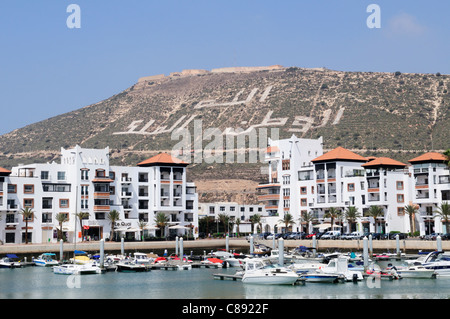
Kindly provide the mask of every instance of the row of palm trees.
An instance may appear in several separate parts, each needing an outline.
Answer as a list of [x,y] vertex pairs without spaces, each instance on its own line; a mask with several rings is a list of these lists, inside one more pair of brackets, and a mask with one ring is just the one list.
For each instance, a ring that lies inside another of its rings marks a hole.
[[[20,213],[22,215],[25,222],[25,244],[28,244],[28,222],[35,217],[34,213],[32,209],[27,207],[21,210]],[[156,225],[160,230],[160,235],[163,236],[163,230],[169,221],[169,217],[163,212],[160,212],[155,215],[155,220]],[[55,217],[55,219],[58,223],[59,227],[57,227],[58,236],[58,240],[63,239],[63,223],[68,221],[67,214],[62,213],[58,213]],[[117,210],[113,210],[108,213],[107,217],[111,224],[111,228],[110,239],[114,238],[114,232],[115,224],[120,218],[120,214]],[[80,227],[82,234],[82,238],[84,238],[83,220],[88,219],[90,215],[88,212],[79,212],[74,214],[78,219],[80,223]],[[146,222],[140,219],[138,225],[141,231],[147,226]]]
[[[350,226],[350,231],[357,218],[361,218],[361,214],[355,206],[349,206],[343,213],[339,208],[332,207],[324,214],[324,218],[330,218],[331,222],[331,229],[333,229],[335,220],[341,220],[346,219]],[[447,202],[442,202],[435,212],[435,214],[440,217],[445,227],[446,232],[448,232],[448,224],[450,221],[450,204]],[[417,205],[406,205],[403,211],[409,216],[411,233],[414,233],[416,228],[414,215],[419,212]],[[34,211],[30,208],[23,208],[20,213],[25,221],[25,244],[28,244],[28,222],[34,218]],[[160,229],[160,236],[162,237],[164,229],[169,221],[169,217],[164,212],[160,212],[155,215],[155,225]],[[378,206],[371,206],[368,211],[367,215],[374,218],[375,224],[375,228],[377,228],[377,218],[384,216],[384,211],[382,207]],[[108,213],[107,217],[111,224],[111,228],[110,239],[114,238],[114,233],[115,223],[120,219],[120,215],[117,210],[113,210]],[[67,214],[59,213],[54,217],[59,224],[58,233],[58,240],[63,238],[63,223],[67,221]],[[290,213],[286,213],[283,218],[278,221],[284,224],[286,229],[295,224],[294,218]],[[74,214],[79,220],[83,239],[84,237],[83,220],[89,218],[89,213],[85,212],[80,212]],[[259,225],[260,230],[262,231],[262,215],[256,214],[249,218],[253,228],[255,224]],[[308,224],[316,219],[311,211],[302,215],[298,221],[308,223]],[[228,233],[233,226],[228,215],[224,214],[219,214],[219,219],[224,225],[228,225]],[[138,226],[142,230],[144,229],[147,223],[140,219]],[[237,227],[237,234],[239,231],[240,219],[236,219],[234,223]]]

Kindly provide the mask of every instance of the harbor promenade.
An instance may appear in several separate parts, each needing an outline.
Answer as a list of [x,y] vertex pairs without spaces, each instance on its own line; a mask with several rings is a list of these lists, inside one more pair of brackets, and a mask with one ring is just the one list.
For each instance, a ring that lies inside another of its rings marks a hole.
[[[60,252],[60,243],[47,243],[45,244],[8,244],[0,245],[0,256],[8,253],[21,254],[38,254],[46,252]],[[159,251],[167,249],[171,254],[175,249],[176,241],[155,241],[153,242],[124,242],[124,250],[127,252],[140,251],[144,252]],[[317,240],[316,246],[318,251],[325,251],[335,249],[347,251],[361,251],[363,248],[363,240]],[[191,250],[204,250],[208,251],[226,248],[226,239],[202,239],[193,241],[187,240],[183,241],[183,247],[186,254]],[[437,242],[411,239],[399,240],[399,247],[402,252],[421,251],[431,251],[437,249]],[[91,241],[89,242],[67,243],[63,243],[63,252],[70,252],[76,249],[92,253],[100,250],[100,241]],[[394,251],[398,248],[396,240],[372,240],[372,246],[374,251]],[[249,253],[249,242],[244,238],[229,238],[229,249],[244,253]],[[284,245],[285,249],[291,249],[300,246],[311,248],[313,245],[313,240],[284,240]],[[121,242],[104,242],[104,248],[106,252],[121,252]],[[273,240],[255,240],[255,243],[263,244],[273,249]],[[442,249],[445,251],[450,250],[450,241],[442,241]]]

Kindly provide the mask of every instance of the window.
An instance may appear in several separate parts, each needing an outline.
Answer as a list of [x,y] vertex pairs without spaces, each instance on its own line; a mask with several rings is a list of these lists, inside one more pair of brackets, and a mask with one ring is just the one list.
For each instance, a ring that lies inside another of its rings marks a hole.
[[60,180],[66,180],[66,172],[62,171],[59,171],[57,174],[57,179]]
[[219,208],[221,212],[225,212],[225,207],[224,206],[220,206],[220,208]]
[[8,193],[12,194],[13,193],[17,193],[17,185],[13,184],[8,184]]
[[351,192],[355,191],[355,184],[353,183],[349,183],[348,186],[348,191]]
[[44,180],[48,180],[49,178],[49,172],[47,171],[41,171],[41,179]]
[[282,160],[282,170],[290,170],[290,160]]
[[87,195],[89,194],[88,190],[89,186],[87,185],[81,185],[81,195]]
[[403,190],[404,188],[403,181],[398,181],[397,180],[396,185],[397,190]]
[[88,172],[89,174],[89,170],[86,169],[82,169],[81,172],[81,180],[87,180],[89,179]]
[[307,187],[300,187],[300,194],[304,195],[307,194]]
[[215,207],[214,206],[210,206],[209,208],[209,212],[210,214],[214,214],[215,212]]
[[230,212],[234,212],[235,210],[235,206],[231,206],[230,208]]
[[34,185],[24,185],[24,193],[27,194],[34,194]]
[[285,208],[289,208],[290,206],[290,200],[284,200],[283,203],[283,207]]
[[290,196],[290,188],[283,188],[283,196]]
[[397,202],[399,203],[403,203],[404,201],[404,195],[402,194],[397,194]]
[[404,216],[405,214],[404,207],[398,207],[397,210],[397,215],[400,216]]
[[289,185],[290,183],[290,175],[287,175],[282,177],[283,179],[283,185]]
[[82,209],[86,209],[90,208],[88,206],[88,200],[86,199],[82,199],[81,202],[81,207]]
[[243,212],[245,212],[245,207],[240,207],[240,211]]
[[301,201],[301,206],[307,206],[307,199],[306,198],[302,198]]
[[69,208],[69,199],[60,199],[59,203],[60,208]]
[[25,199],[24,198],[23,203],[24,208],[30,208],[30,209],[34,208],[34,199]]

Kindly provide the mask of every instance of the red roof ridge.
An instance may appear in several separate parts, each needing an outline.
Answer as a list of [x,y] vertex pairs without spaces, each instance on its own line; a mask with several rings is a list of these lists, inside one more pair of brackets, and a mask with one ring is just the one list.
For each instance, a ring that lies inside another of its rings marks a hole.
[[189,165],[189,164],[175,157],[174,157],[167,153],[162,152],[157,155],[152,157],[137,164],[139,166],[150,166],[158,164],[162,164],[181,165]]
[[367,162],[367,158],[357,154],[351,151],[340,146],[336,148],[312,160],[312,162],[327,161],[337,160],[341,160],[358,161]]

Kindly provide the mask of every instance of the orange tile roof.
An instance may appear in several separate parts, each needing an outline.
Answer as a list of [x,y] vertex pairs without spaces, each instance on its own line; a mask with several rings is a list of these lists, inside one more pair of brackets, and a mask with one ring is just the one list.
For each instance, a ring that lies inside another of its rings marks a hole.
[[334,161],[340,160],[347,161],[358,161],[367,162],[366,158],[350,151],[342,147],[338,147],[312,160],[312,162]]
[[378,157],[362,165],[363,167],[380,166],[399,166],[404,167],[408,165],[390,158],[384,157]]
[[280,151],[279,147],[275,146],[269,146],[268,148],[267,146],[266,153],[272,153]]
[[9,174],[12,172],[4,168],[0,167],[0,173],[3,174]]
[[189,165],[189,164],[181,160],[166,153],[161,153],[157,155],[141,162],[136,165],[141,166],[154,166],[158,164],[163,164],[177,166],[185,166]]
[[424,154],[423,154],[413,159],[409,160],[410,163],[417,162],[421,162],[440,161],[445,161],[447,160],[446,156],[440,153],[434,152],[429,152]]

